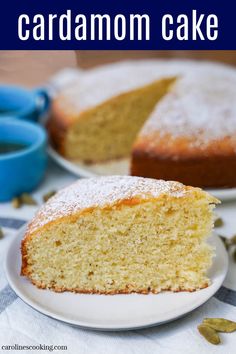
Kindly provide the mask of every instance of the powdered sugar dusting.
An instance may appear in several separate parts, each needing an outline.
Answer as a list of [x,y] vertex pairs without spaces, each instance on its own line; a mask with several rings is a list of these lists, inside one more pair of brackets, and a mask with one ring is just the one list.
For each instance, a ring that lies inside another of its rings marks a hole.
[[199,69],[186,75],[177,81],[172,89],[156,107],[140,134],[140,136],[147,136],[156,132],[162,136],[169,133],[173,138],[186,136],[193,139],[193,144],[202,146],[207,145],[210,141],[225,138],[225,137],[236,140],[236,70],[222,70],[221,65],[218,70],[214,65],[210,70],[207,71],[200,67]]
[[82,111],[98,105],[112,98],[121,94],[146,85],[158,80],[163,77],[174,77],[177,73],[180,74],[185,70],[183,62],[177,64],[176,62],[168,65],[165,61],[151,60],[147,60],[145,61],[127,61],[103,66],[93,69],[83,71],[81,70],[77,79],[74,83],[63,90],[57,101],[57,105],[66,113],[72,115],[76,115]]
[[85,209],[96,207],[102,208],[107,206],[111,206],[123,200],[138,197],[142,199],[147,199],[151,197],[155,198],[164,194],[176,197],[182,197],[186,194],[186,190],[183,184],[177,182],[149,179],[140,177],[122,176],[111,176],[107,177],[98,177],[85,179],[81,179],[60,191],[45,204],[39,210],[29,227],[30,232],[34,231],[38,228],[54,220],[67,216]]
[[57,105],[65,112],[69,115],[77,115],[81,112],[89,108],[94,107],[112,98],[121,94],[141,87],[163,78],[180,77],[199,69],[204,70],[205,75],[209,71],[214,69],[218,71],[222,70],[231,72],[233,71],[230,67],[220,64],[216,64],[209,62],[198,62],[191,60],[138,60],[134,61],[126,61],[103,66],[96,68],[79,72],[78,78],[74,83],[63,90],[57,101]]

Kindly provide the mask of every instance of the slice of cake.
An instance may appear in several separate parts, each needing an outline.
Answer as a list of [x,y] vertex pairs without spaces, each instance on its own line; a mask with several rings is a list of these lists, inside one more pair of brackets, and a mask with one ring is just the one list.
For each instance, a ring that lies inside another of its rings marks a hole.
[[211,264],[213,252],[205,240],[211,232],[213,224],[213,209],[218,200],[200,189],[185,186],[181,183],[127,176],[113,176],[83,179],[60,191],[45,204],[41,208],[33,220],[29,225],[22,243],[22,274],[28,277],[37,287],[51,289],[58,292],[65,291],[84,293],[114,294],[123,293],[158,293],[165,290],[178,291],[192,291],[207,287],[210,282],[207,276],[207,271]]

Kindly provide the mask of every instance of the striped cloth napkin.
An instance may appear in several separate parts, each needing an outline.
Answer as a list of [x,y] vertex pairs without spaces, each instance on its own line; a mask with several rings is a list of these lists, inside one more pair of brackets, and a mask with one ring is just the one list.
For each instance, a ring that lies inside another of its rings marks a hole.
[[[221,289],[205,304],[185,317],[167,324],[148,329],[125,332],[97,332],[76,328],[47,317],[37,312],[20,300],[8,285],[3,270],[3,262],[8,244],[22,225],[33,216],[37,208],[25,206],[20,209],[14,209],[8,203],[0,205],[0,223],[4,231],[4,238],[0,240],[0,353],[8,352],[5,346],[15,346],[9,352],[32,353],[53,352],[76,354],[82,354],[86,353],[93,354],[149,354],[159,353],[163,354],[204,353],[219,353],[232,354],[236,353],[236,333],[221,335],[222,344],[215,346],[208,343],[198,334],[197,327],[204,317],[221,317],[236,320],[236,264],[230,258],[230,266],[228,275]],[[53,189],[57,189],[74,181],[75,177],[67,173],[58,167],[51,163],[45,181],[34,194],[34,198],[40,203],[43,194]],[[223,235],[229,237],[236,232],[236,219],[235,215],[236,201],[231,201],[218,207],[217,212],[224,220],[224,225],[217,230]],[[28,350],[19,350],[20,346],[33,346]]]

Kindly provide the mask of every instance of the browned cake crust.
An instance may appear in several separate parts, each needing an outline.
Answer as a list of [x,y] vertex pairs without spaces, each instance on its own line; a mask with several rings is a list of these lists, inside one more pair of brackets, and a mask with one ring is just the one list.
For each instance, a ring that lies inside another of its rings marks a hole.
[[[55,286],[51,286],[50,289],[56,292],[60,293],[64,292],[68,292],[84,294],[92,294],[107,295],[128,294],[135,293],[140,294],[147,295],[151,293],[153,294],[157,294],[165,291],[176,292],[174,293],[181,292],[194,292],[201,289],[207,288],[210,284],[206,283],[198,289],[179,288],[178,290],[173,290],[170,288],[163,289],[159,292],[149,288],[138,291],[136,290],[130,290],[128,286],[127,287],[127,288],[123,290],[109,291],[99,291],[95,289],[87,290],[76,288],[77,289],[64,288],[60,288]],[[45,286],[42,286],[42,284],[35,282],[31,277],[29,273],[27,276],[33,285],[40,289],[49,289]],[[25,274],[20,274],[23,275],[27,275]]]
[[[131,165],[131,175],[136,176],[149,177],[168,180],[170,179],[178,181],[188,185],[210,188],[231,187],[236,187],[236,160],[235,147],[230,140],[226,138],[219,141],[212,141],[204,151],[200,148],[190,148],[191,145],[188,138],[174,139],[169,136],[162,137],[157,134],[148,137],[140,137],[133,149]],[[186,143],[189,146],[186,148]]]
[[49,132],[50,141],[52,145],[61,155],[65,155],[65,141],[67,132],[70,125],[70,119],[64,113],[60,108],[58,104],[56,99],[52,104],[51,114],[47,124],[48,134]]

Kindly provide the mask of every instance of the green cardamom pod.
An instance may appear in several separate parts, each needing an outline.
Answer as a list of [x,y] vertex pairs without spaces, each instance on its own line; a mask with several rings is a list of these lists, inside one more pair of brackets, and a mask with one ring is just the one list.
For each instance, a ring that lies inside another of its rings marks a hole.
[[231,245],[236,245],[236,235],[234,235],[230,240]]
[[209,342],[212,344],[216,345],[220,343],[220,338],[217,332],[212,328],[207,325],[203,324],[201,324],[198,326],[198,330],[201,335]]
[[224,223],[222,217],[221,219],[220,217],[216,219],[214,223],[214,227],[219,227],[223,226]]
[[224,245],[227,251],[229,249],[229,245],[228,240],[227,238],[221,235],[218,235],[224,244]]
[[235,263],[236,261],[236,248],[233,253],[233,259]]
[[16,198],[13,198],[11,202],[13,207],[16,208],[20,208],[22,204],[20,198],[18,197],[14,197]]
[[222,318],[206,318],[203,320],[203,324],[208,326],[215,330],[220,332],[224,332],[228,333],[232,332],[236,330],[236,322],[232,321]]
[[44,195],[43,196],[43,201],[46,202],[53,196],[57,193],[55,192],[57,191],[54,190],[50,191]]

